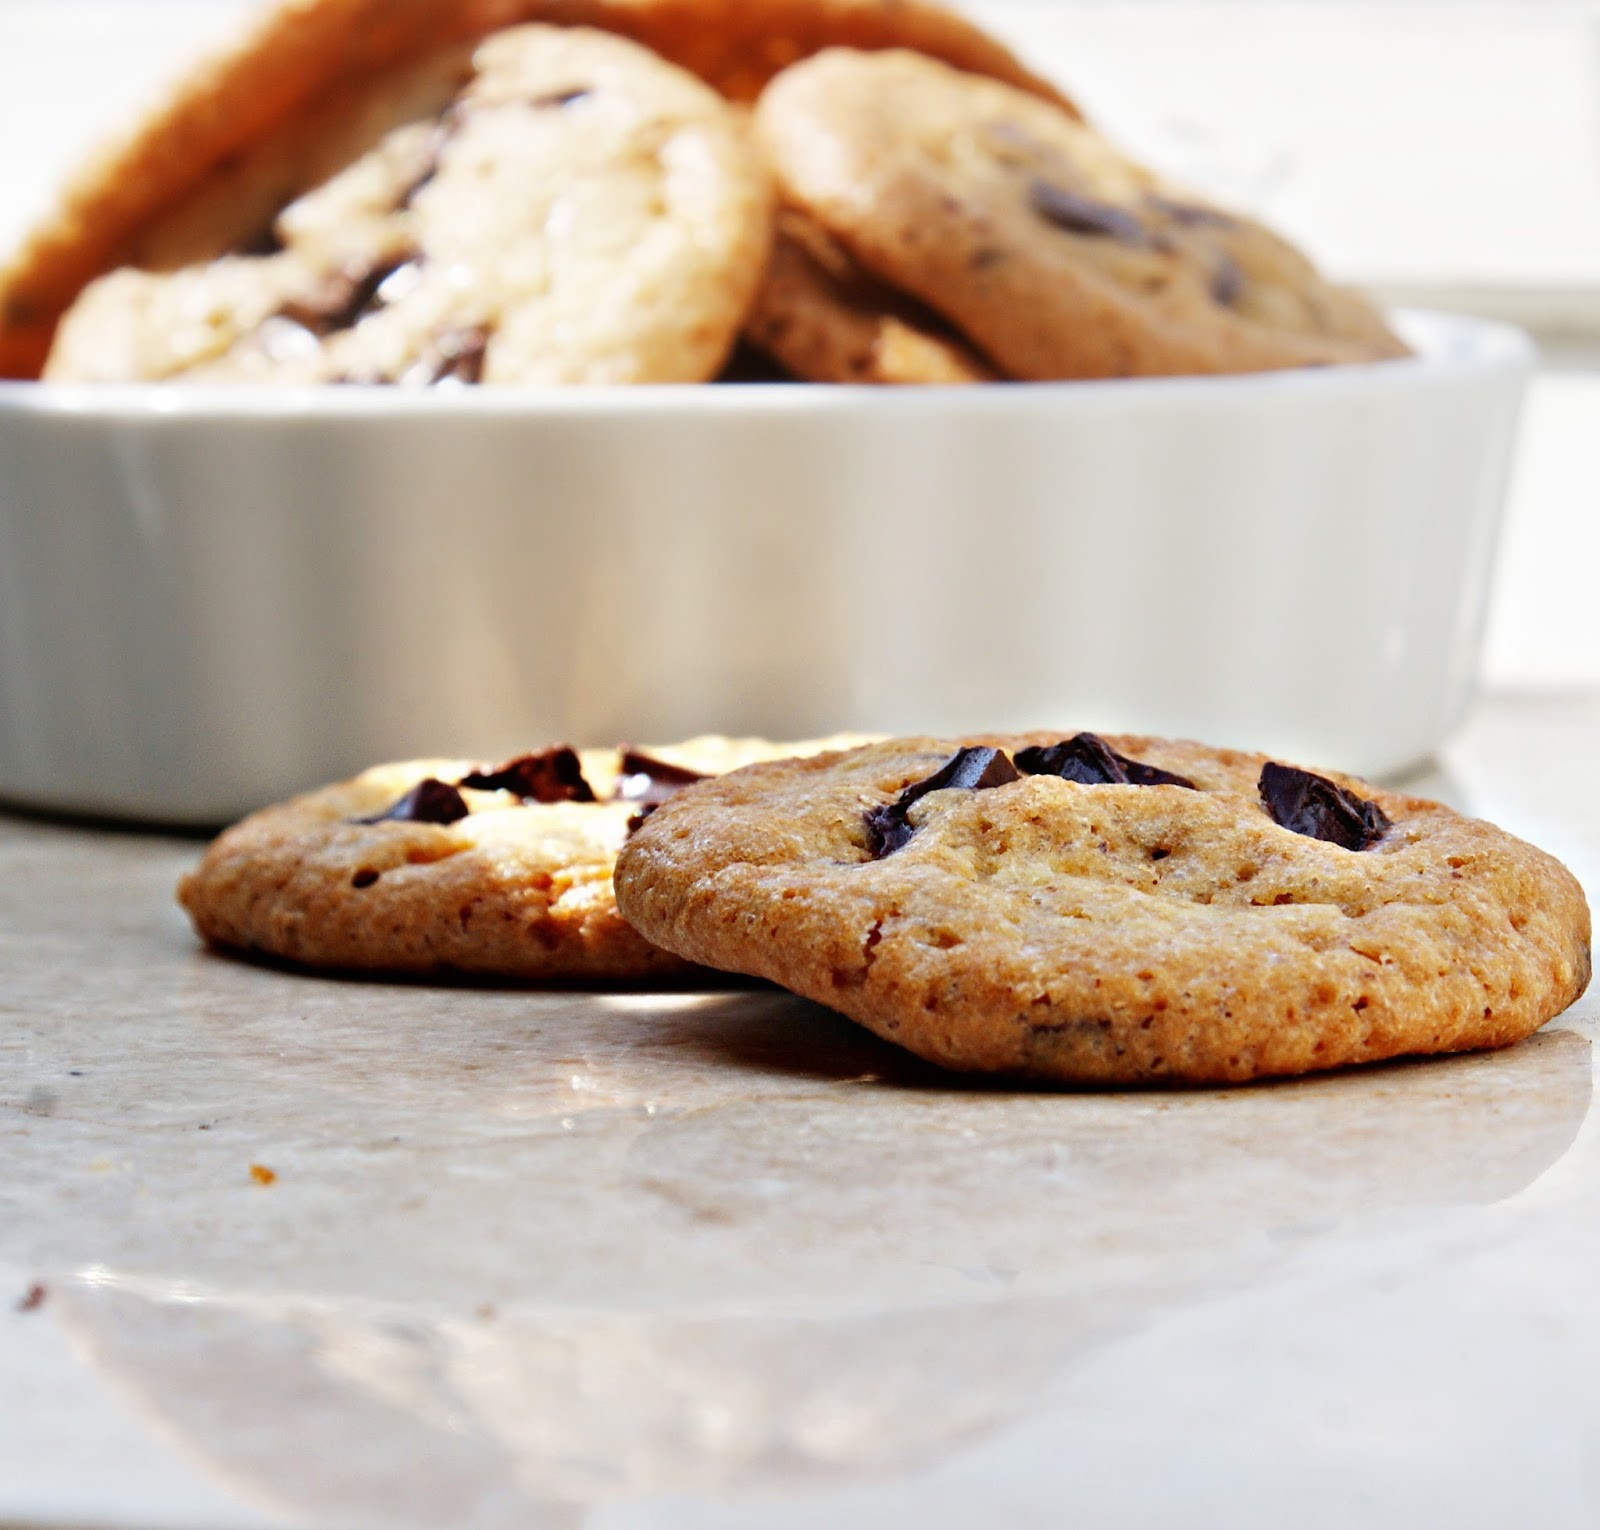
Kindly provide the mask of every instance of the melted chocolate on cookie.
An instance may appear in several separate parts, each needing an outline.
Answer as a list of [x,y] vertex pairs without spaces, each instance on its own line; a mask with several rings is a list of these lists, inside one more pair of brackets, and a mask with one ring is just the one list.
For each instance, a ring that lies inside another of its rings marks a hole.
[[676,765],[625,746],[621,752],[620,774],[613,794],[613,800],[634,803],[638,808],[626,827],[630,836],[654,810],[689,785],[708,778],[705,773]]
[[[458,787],[484,791],[506,791],[529,803],[595,803],[599,800],[583,774],[579,755],[568,745],[516,757],[499,766],[469,772],[452,785],[427,777],[383,814],[353,821],[367,824],[388,821],[406,821],[448,824],[466,816],[470,811]],[[705,774],[623,746],[619,778],[610,800],[633,803],[639,809],[628,825],[631,834],[653,810],[688,785],[706,778]]]
[[569,745],[554,748],[521,756],[493,769],[474,771],[460,778],[458,785],[480,790],[505,790],[528,802],[551,803],[568,802],[593,803],[598,799],[583,775],[578,755]]
[[1358,797],[1328,779],[1303,770],[1269,761],[1263,766],[1258,785],[1259,797],[1276,824],[1302,835],[1329,842],[1353,851],[1367,850],[1380,841],[1392,824],[1377,804]]
[[620,773],[612,800],[633,802],[653,808],[662,804],[686,786],[708,778],[705,773],[676,765],[625,746],[621,752]]
[[1029,185],[1029,202],[1035,212],[1051,224],[1067,232],[1115,239],[1128,244],[1146,244],[1149,237],[1138,219],[1121,208],[1068,191],[1043,178],[1034,178]]
[[363,824],[374,824],[388,821],[413,822],[448,825],[468,816],[470,810],[456,787],[429,776],[421,781],[383,813],[353,821]]
[[1014,761],[1021,772],[1030,775],[1052,775],[1084,785],[1125,784],[1145,786],[1172,785],[1195,790],[1195,784],[1187,778],[1120,755],[1096,734],[1082,732],[1072,738],[1050,746],[1035,746],[1018,751]]
[[870,809],[865,815],[868,849],[873,859],[880,859],[903,847],[915,832],[906,815],[910,807],[922,797],[935,790],[950,789],[982,790],[1002,785],[1020,778],[1018,770],[1003,752],[994,748],[977,746],[962,748],[934,774],[905,788],[894,802]]

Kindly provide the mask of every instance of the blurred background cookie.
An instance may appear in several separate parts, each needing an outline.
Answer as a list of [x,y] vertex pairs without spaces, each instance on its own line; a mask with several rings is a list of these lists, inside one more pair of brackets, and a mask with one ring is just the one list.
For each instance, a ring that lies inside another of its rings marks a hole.
[[757,128],[776,172],[781,199],[813,216],[866,268],[936,309],[1014,378],[1036,379],[1246,371],[1393,357],[1406,350],[1367,301],[1322,279],[1303,255],[1261,225],[1178,192],[1118,152],[1083,122],[1045,100],[908,51],[828,51],[787,70],[768,87],[756,109]]
[[997,373],[934,312],[863,270],[815,220],[793,209],[782,209],[777,216],[772,256],[745,326],[746,339],[798,377],[811,382],[895,384],[970,383],[996,380]]
[[[241,209],[274,210],[236,252],[170,273],[123,268],[90,286],[63,321],[44,375],[53,380],[189,379],[436,384],[443,382],[695,382],[714,375],[730,348],[766,258],[770,220],[767,178],[735,113],[705,85],[632,42],[591,29],[526,26],[500,32],[474,47],[449,45],[412,68],[394,72],[331,127],[317,115],[237,165],[187,235],[212,246],[235,233]],[[284,182],[347,155],[353,156],[321,184],[277,210]]]

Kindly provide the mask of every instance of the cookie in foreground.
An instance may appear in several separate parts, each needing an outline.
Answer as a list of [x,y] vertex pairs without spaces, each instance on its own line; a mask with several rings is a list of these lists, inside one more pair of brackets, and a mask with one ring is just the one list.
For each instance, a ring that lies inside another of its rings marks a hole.
[[1581,995],[1590,977],[1590,916],[1579,884],[1556,859],[1496,828],[1433,802],[1287,766],[1261,755],[1146,737],[1041,734],[960,740],[896,739],[842,754],[760,765],[696,786],[657,812],[620,853],[615,876],[619,909],[648,939],[688,960],[766,978],[839,1011],[926,1059],[953,1069],[1082,1082],[1235,1082],[1417,1054],[1505,1046],[1530,1034]]
[[551,748],[491,766],[456,760],[425,760],[379,766],[347,781],[262,810],[222,833],[177,894],[202,938],[218,946],[261,953],[314,968],[435,976],[458,974],[533,980],[628,980],[681,971],[687,964],[645,942],[617,913],[610,883],[615,854],[633,826],[683,785],[731,767],[821,746],[708,737],[650,751]]

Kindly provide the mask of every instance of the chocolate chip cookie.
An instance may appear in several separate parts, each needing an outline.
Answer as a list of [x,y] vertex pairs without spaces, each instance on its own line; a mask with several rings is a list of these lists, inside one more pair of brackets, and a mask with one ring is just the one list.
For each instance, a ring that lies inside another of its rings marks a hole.
[[822,383],[919,384],[972,383],[996,380],[995,371],[938,316],[864,271],[813,219],[787,208],[778,214],[772,256],[744,328],[746,339],[800,379]]
[[1115,150],[1091,128],[1040,98],[909,52],[828,50],[783,72],[766,89],[756,110],[756,125],[777,174],[781,199],[817,219],[862,265],[947,318],[1005,373],[1024,380],[1249,371],[1400,356],[1406,350],[1364,298],[1323,281],[1303,255],[1261,225],[1174,189]]
[[1414,1054],[1503,1046],[1527,1036],[1577,998],[1590,978],[1590,918],[1581,888],[1557,860],[1501,831],[1438,804],[1249,754],[1151,738],[1083,735],[889,741],[841,755],[760,765],[694,787],[656,813],[619,855],[615,881],[620,912],[651,941],[689,960],[768,978],[835,1009],[927,1059],[950,1068],[1080,1082],[1234,1082]]
[[[961,18],[921,0],[279,0],[236,43],[193,68],[153,111],[81,168],[54,209],[10,260],[0,260],[0,377],[38,377],[60,319],[90,282],[117,269],[169,272],[275,246],[274,221],[284,208],[374,149],[386,133],[443,110],[462,81],[453,62],[490,33],[522,23],[554,23],[628,36],[736,99],[751,99],[771,73],[824,46],[914,47],[1071,107],[1053,87],[1024,68],[1003,46]],[[695,107],[697,131],[679,136],[666,181],[680,210],[691,206],[709,242],[721,213],[695,188],[694,143],[713,164],[727,152]],[[475,347],[470,326],[419,359],[471,371]],[[204,330],[238,278],[229,273],[219,285],[188,294]],[[500,226],[500,212],[474,207],[467,216],[472,227]],[[613,137],[617,102],[599,109],[600,138]],[[583,68],[543,93],[556,96],[587,78]],[[372,263],[404,251],[399,239],[367,254]],[[351,285],[378,278],[376,265],[357,266]],[[471,136],[492,156],[504,143],[490,144],[481,123]],[[301,282],[317,308],[319,269]],[[380,168],[370,190],[397,188]],[[138,288],[123,295],[135,310],[148,296]],[[517,282],[535,281],[538,272],[517,266]],[[580,121],[597,124],[593,100]],[[217,354],[209,341],[197,345],[202,356]],[[593,153],[579,163],[592,172]],[[271,293],[252,300],[264,309]]]
[[310,967],[421,975],[468,974],[530,980],[634,979],[682,970],[686,963],[650,945],[618,916],[610,882],[615,853],[633,828],[682,786],[739,765],[824,746],[707,737],[657,751],[545,749],[495,766],[443,759],[391,764],[252,815],[219,836],[177,893],[201,937],[215,945],[263,953]]
[[[771,229],[767,177],[734,110],[700,81],[624,38],[588,29],[527,26],[499,32],[476,46],[445,49],[387,81],[364,121],[396,121],[368,150],[274,216],[239,252],[170,273],[124,269],[89,287],[61,325],[45,374],[48,379],[438,383],[689,382],[715,376],[732,345],[765,261]],[[240,166],[236,183],[272,176],[275,165]]]

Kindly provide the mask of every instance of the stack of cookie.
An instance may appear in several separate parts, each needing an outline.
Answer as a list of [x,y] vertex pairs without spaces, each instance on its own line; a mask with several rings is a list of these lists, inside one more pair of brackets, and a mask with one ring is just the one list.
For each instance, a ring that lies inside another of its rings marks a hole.
[[318,967],[589,981],[689,972],[689,962],[772,980],[947,1068],[1090,1083],[1236,1082],[1394,1057],[1507,1045],[1528,1035],[1575,1000],[1590,979],[1590,918],[1581,888],[1559,862],[1497,829],[1434,803],[1252,755],[1179,741],[1080,734],[953,740],[895,739],[841,749],[708,740],[652,753],[545,750],[495,767],[433,761],[385,768],[250,818],[218,839],[179,893],[204,938]]
[[157,113],[83,173],[56,214],[0,274],[0,375],[66,380],[403,384],[697,382],[722,377],[741,335],[783,375],[816,382],[964,382],[1254,370],[1379,359],[1404,352],[1370,304],[1323,281],[1301,254],[1261,226],[1174,190],[1106,144],[1061,93],[960,17],[912,0],[285,0],[236,49],[195,73]]

